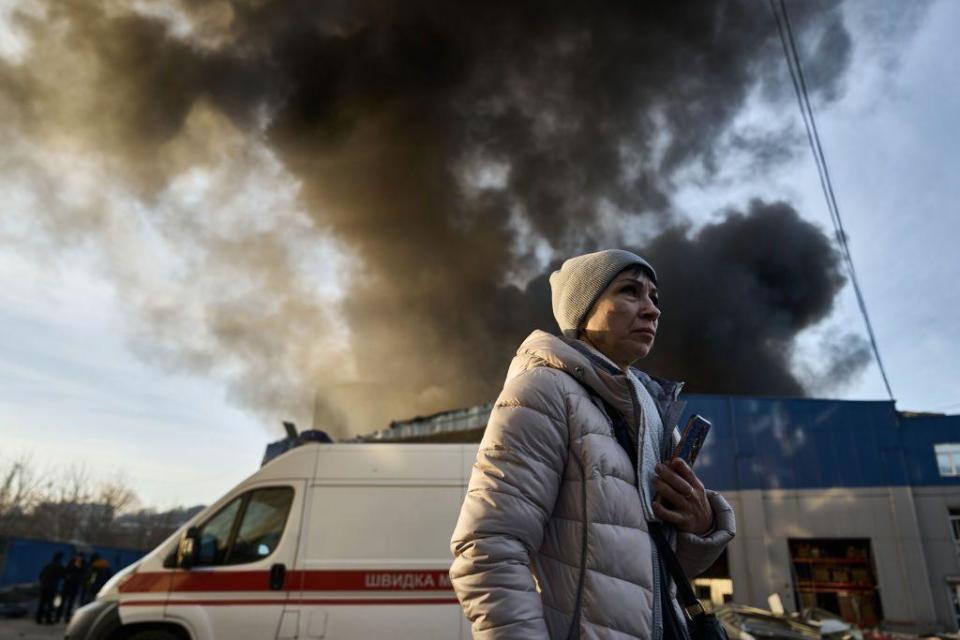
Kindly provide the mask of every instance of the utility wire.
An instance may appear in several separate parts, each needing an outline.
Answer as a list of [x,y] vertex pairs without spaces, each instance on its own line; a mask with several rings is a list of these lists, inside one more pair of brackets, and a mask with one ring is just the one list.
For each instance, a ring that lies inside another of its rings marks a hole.
[[945,405],[933,407],[932,411],[938,412],[960,407],[960,402],[955,402],[957,403],[953,403]]
[[863,317],[871,346],[889,398],[893,401],[894,397],[881,357],[875,335],[856,273],[833,188],[810,101],[791,24],[784,0],[779,0],[780,9],[778,12],[775,0],[769,0],[776,22],[784,53],[803,119],[809,144],[813,153],[821,185],[844,261],[846,263],[859,308]]

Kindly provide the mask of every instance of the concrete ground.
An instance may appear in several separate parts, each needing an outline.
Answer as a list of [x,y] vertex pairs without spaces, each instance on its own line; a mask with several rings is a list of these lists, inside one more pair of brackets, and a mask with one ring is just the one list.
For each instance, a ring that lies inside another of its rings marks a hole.
[[64,636],[65,625],[61,623],[52,625],[37,625],[31,617],[13,620],[7,619],[0,619],[0,640],[61,640]]

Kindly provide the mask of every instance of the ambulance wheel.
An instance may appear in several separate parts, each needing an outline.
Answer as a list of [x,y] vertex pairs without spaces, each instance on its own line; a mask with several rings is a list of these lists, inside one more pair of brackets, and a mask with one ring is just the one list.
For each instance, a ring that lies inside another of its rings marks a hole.
[[129,635],[125,636],[125,640],[182,640],[177,634],[161,629],[146,629],[144,630],[136,631]]

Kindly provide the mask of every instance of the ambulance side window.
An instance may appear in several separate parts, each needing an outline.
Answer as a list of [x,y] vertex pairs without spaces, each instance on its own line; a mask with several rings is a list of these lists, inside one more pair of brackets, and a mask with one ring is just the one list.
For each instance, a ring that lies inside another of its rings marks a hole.
[[240,564],[258,561],[270,555],[277,546],[283,534],[294,492],[291,487],[273,487],[255,490],[250,493],[232,546],[227,557],[226,564]]
[[261,560],[272,554],[282,537],[295,491],[290,487],[265,487],[247,492],[234,499],[203,524],[200,529],[200,547],[197,564],[202,566],[243,564]]
[[229,541],[235,519],[240,509],[244,496],[239,496],[220,510],[202,526],[200,533],[200,545],[197,564],[202,565],[215,565],[222,564],[228,550]]

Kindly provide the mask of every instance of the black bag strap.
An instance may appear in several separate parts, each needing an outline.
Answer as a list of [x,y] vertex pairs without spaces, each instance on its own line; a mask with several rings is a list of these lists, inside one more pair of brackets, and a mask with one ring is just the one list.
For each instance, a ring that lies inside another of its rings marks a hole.
[[[669,573],[677,585],[677,597],[687,615],[691,620],[705,612],[704,608],[695,594],[690,583],[683,570],[676,555],[668,541],[659,522],[649,521],[648,530],[655,543]],[[629,429],[624,418],[620,412],[594,390],[577,379],[586,390],[590,396],[601,403],[613,428],[615,438],[628,455],[635,469],[638,465],[638,452],[629,435]]]
[[655,543],[667,569],[677,586],[677,598],[690,620],[704,613],[704,608],[695,594],[689,581],[684,572],[659,523],[651,521],[648,525],[649,532]]
[[[580,623],[586,572],[586,561],[588,550],[588,542],[589,530],[587,512],[587,477],[582,463],[576,456],[571,456],[579,468],[581,476],[581,498],[583,506],[583,523],[581,535],[580,564],[574,608],[574,613],[567,636],[567,640],[578,640],[580,636]],[[568,434],[568,447],[572,452],[572,434]]]

